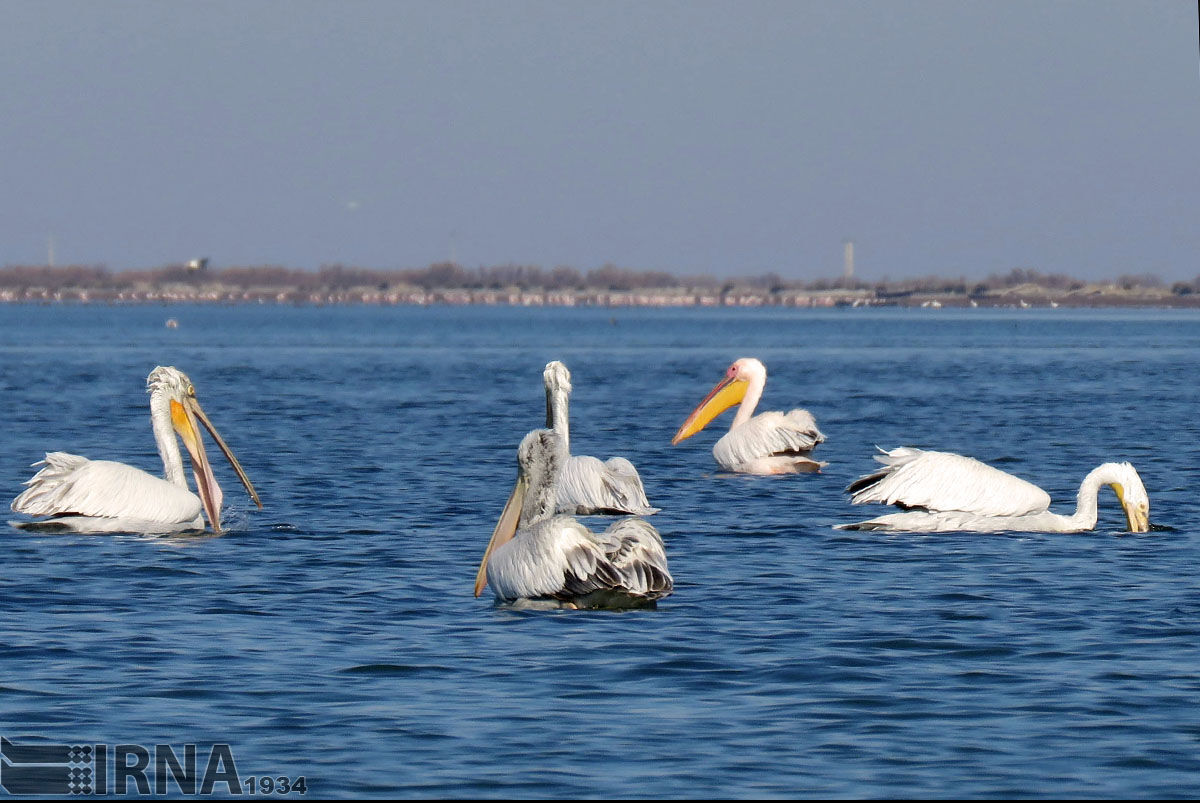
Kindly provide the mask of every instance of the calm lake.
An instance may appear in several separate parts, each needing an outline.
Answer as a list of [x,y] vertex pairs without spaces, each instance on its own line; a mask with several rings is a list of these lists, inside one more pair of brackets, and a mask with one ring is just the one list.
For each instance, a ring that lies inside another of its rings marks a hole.
[[[162,471],[149,428],[145,375],[160,363],[188,372],[201,402],[256,484],[266,509],[257,511],[215,451],[209,450],[226,496],[226,533],[219,536],[43,535],[0,525],[0,736],[19,744],[188,745],[228,744],[239,779],[304,776],[308,795],[331,797],[1195,797],[1200,785],[1200,446],[1200,312],[1156,310],[742,310],[0,305],[0,488],[11,501],[45,451],[62,450]],[[572,452],[629,458],[640,470],[677,586],[653,611],[515,611],[471,594],[477,563],[515,478],[517,442],[544,421],[543,365],[559,358],[573,371]],[[845,485],[874,467],[874,450],[907,445],[965,453],[1043,486],[1059,512],[1071,512],[1080,479],[1105,460],[1132,461],[1150,493],[1152,532],[1128,535],[1115,497],[1105,488],[1096,533],[883,535],[831,529],[887,511],[849,505]],[[809,408],[828,439],[814,453],[829,464],[822,474],[763,478],[720,475],[710,452],[733,413],[676,447],[670,437],[735,357],[758,356],[770,372],[760,410]]]

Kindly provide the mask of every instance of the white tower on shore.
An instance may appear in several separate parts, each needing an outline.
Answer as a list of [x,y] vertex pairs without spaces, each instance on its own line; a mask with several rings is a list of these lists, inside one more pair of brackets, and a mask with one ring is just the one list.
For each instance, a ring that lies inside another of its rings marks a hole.
[[844,265],[844,279],[848,282],[853,281],[854,271],[854,243],[851,239],[844,241],[844,255],[843,259]]

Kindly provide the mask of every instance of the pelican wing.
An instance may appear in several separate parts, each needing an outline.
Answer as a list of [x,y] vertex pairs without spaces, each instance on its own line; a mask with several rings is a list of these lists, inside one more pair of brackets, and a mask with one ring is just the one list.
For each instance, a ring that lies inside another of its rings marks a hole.
[[562,515],[539,521],[519,532],[517,536],[495,552],[488,563],[487,578],[497,596],[505,600],[548,598],[568,600],[599,591],[619,591],[652,598],[668,594],[672,584],[661,539],[653,527],[638,519],[622,519],[602,533],[592,533],[576,520]]
[[589,544],[588,531],[572,518],[560,515],[538,521],[522,529],[510,540],[492,554],[486,568],[487,581],[498,598],[506,600],[550,597],[561,591],[568,571],[585,574],[591,570],[587,562],[590,553],[578,549]]
[[11,503],[12,510],[34,516],[73,515],[104,518],[119,518],[159,522],[191,522],[201,514],[201,501],[195,494],[136,468],[118,462],[90,460],[81,456],[60,452],[51,452],[33,466],[45,466],[24,484],[28,487]]
[[603,462],[592,456],[571,456],[564,464],[558,477],[557,496],[557,508],[559,512],[579,515],[625,513],[644,515],[655,513],[658,509],[650,506],[636,468],[625,458],[615,457]]
[[639,596],[654,597],[665,596],[673,589],[673,580],[669,572],[664,547],[660,536],[653,526],[641,519],[631,517],[620,520],[601,533],[589,533],[593,546],[573,549],[568,555],[570,567],[564,588],[567,597],[578,597],[597,591],[621,591]]
[[884,468],[860,478],[847,487],[853,504],[877,502],[907,508],[915,508],[933,511],[958,511],[983,516],[1022,516],[1047,511],[1051,500],[1045,491],[1033,484],[971,458],[955,454],[903,447],[875,456]]
[[714,446],[713,453],[718,463],[728,468],[772,455],[795,454],[806,454],[826,439],[817,427],[814,418],[807,410],[795,409],[786,414],[777,411],[765,412],[755,416],[748,422],[729,431]]

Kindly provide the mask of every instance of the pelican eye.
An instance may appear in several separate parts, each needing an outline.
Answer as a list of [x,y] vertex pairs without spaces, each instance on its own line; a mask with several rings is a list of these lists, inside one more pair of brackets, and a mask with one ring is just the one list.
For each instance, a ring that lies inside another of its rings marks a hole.
[[186,389],[187,395],[191,397],[195,397],[196,393],[195,392],[195,388],[193,384],[189,384]]

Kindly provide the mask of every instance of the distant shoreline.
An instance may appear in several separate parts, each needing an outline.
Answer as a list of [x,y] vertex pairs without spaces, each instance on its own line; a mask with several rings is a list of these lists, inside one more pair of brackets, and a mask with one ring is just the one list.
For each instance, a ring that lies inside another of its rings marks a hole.
[[823,309],[851,307],[972,308],[1200,308],[1200,295],[1161,293],[1106,292],[1053,294],[1033,292],[1017,292],[972,296],[942,293],[918,293],[890,296],[869,292],[840,292],[836,291],[773,293],[737,292],[718,294],[671,289],[630,292],[593,291],[577,292],[426,290],[381,290],[362,288],[333,291],[268,290],[262,291],[212,287],[166,288],[123,291],[76,288],[53,290],[45,288],[0,289],[0,302],[11,304],[63,305],[159,305],[190,304],[322,306],[475,306],[616,308],[625,307],[668,308],[798,308]]
[[12,266],[0,268],[0,303],[147,304],[223,304],[604,307],[775,307],[808,308],[863,307],[1060,307],[1093,308],[1130,307],[1200,308],[1200,279],[1168,285],[1153,276],[1124,276],[1112,281],[1092,282],[1020,268],[979,281],[936,277],[868,282],[850,278],[808,281],[788,280],[776,274],[719,280],[713,277],[677,277],[661,271],[634,271],[607,265],[584,273],[562,265],[549,271],[531,265],[467,269],[452,263],[438,263],[423,269],[381,271],[333,265],[310,271],[268,266],[208,270],[206,260],[196,260],[190,266],[174,265],[152,270],[111,272],[102,266]]

